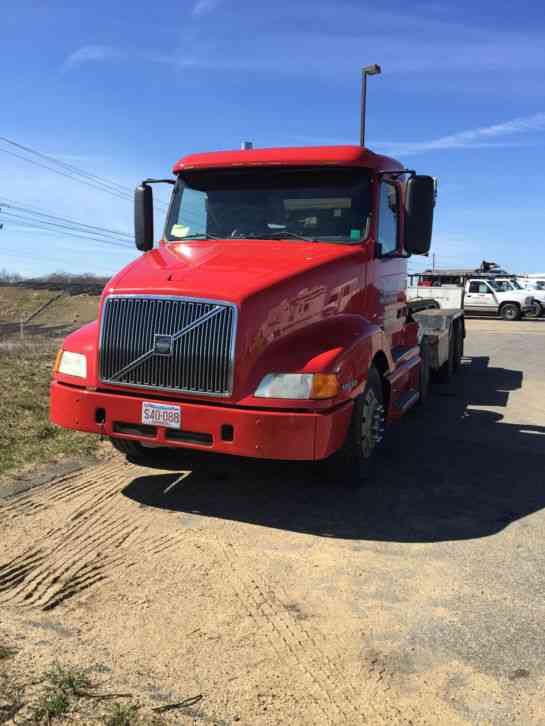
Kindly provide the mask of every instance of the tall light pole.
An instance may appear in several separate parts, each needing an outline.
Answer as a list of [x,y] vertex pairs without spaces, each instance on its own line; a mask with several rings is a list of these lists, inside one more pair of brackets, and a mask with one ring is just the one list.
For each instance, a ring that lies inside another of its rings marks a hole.
[[361,116],[360,121],[360,145],[365,147],[365,131],[366,109],[366,94],[367,76],[373,75],[377,75],[381,73],[381,67],[377,64],[372,64],[374,65],[367,66],[362,69],[361,86],[361,105],[360,112]]

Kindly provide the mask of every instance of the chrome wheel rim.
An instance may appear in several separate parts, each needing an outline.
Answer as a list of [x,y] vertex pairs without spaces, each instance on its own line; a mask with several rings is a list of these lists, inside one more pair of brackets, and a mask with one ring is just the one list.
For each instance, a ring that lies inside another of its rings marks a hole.
[[364,458],[369,458],[378,444],[382,441],[384,429],[384,409],[377,397],[374,391],[370,388],[366,394],[363,401],[361,422],[360,427],[360,446]]

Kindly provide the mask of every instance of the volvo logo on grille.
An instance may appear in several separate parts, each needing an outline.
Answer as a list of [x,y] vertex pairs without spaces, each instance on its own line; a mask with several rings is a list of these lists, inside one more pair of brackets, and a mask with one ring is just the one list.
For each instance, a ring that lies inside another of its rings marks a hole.
[[171,356],[173,353],[173,336],[167,335],[155,335],[154,342],[154,347],[153,352],[158,355]]

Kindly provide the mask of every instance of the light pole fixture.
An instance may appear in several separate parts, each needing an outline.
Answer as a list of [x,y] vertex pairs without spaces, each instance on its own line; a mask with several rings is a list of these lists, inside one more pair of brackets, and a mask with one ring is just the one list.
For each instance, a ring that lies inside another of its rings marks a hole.
[[365,131],[366,109],[366,94],[367,76],[376,75],[381,74],[381,68],[378,64],[375,64],[364,67],[362,70],[361,85],[361,103],[360,112],[361,116],[360,121],[360,144],[363,148],[365,144]]

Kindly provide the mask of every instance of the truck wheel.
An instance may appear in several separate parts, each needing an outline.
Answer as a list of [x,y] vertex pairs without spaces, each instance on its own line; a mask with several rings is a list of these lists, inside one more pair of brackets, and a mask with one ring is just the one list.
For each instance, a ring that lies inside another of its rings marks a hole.
[[430,378],[431,374],[430,357],[428,341],[426,337],[424,337],[420,345],[420,353],[422,361],[419,374],[419,398],[418,405],[424,405],[429,395]]
[[149,451],[137,441],[130,440],[111,437],[110,442],[115,449],[128,457],[132,459],[141,459],[149,456]]
[[542,305],[535,299],[531,310],[525,313],[525,317],[533,319],[538,318],[542,315],[544,311]]
[[521,317],[521,313],[520,309],[518,305],[514,303],[507,303],[502,306],[500,311],[501,317],[505,320],[513,321],[517,320]]
[[385,416],[381,378],[376,368],[371,366],[364,392],[355,400],[350,426],[343,447],[327,461],[333,464],[335,474],[340,472],[345,482],[354,488],[361,488],[370,477],[373,471],[377,446],[381,443],[383,437],[385,422]]

